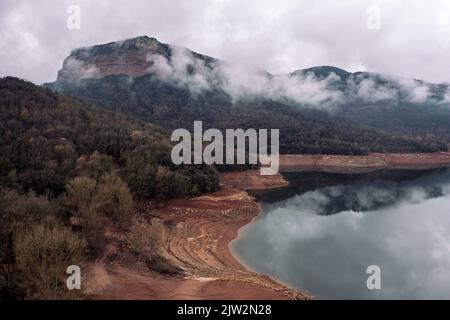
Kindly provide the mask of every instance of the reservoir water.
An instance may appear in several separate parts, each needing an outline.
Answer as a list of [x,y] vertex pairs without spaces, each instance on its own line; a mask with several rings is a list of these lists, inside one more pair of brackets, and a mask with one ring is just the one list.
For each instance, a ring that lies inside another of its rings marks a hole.
[[[306,292],[319,299],[450,299],[450,169],[422,171],[382,171],[365,174],[337,174],[317,172],[289,173],[283,175],[291,184],[285,188],[258,196],[264,212],[241,231],[239,236],[231,245],[238,259],[254,270],[271,276],[291,286]],[[368,290],[367,281],[368,277],[367,268],[374,265],[380,268],[380,289]]]

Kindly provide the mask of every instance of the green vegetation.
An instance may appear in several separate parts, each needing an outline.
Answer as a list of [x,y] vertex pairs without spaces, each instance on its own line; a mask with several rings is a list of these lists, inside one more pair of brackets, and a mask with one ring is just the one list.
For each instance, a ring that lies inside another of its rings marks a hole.
[[72,264],[80,265],[102,244],[104,220],[108,219],[124,230],[128,230],[132,224],[134,213],[133,198],[165,198],[190,196],[216,190],[218,186],[218,177],[215,169],[208,166],[174,166],[170,160],[171,145],[162,129],[102,110],[78,100],[60,95],[18,79],[7,77],[0,80],[0,299],[44,299],[77,298],[76,294],[65,289],[66,267]]
[[[188,196],[217,189],[218,185],[216,173],[211,167],[203,166],[186,167],[173,165],[170,159],[171,144],[163,130],[155,126],[135,121],[123,116],[98,109],[81,101],[57,94],[24,81],[9,77],[0,80],[0,133],[2,138],[0,142],[0,186],[27,192],[32,190],[38,194],[49,193],[55,197],[64,192],[67,181],[79,175],[86,175],[97,180],[114,166],[123,169],[123,176],[138,197],[153,197],[157,195],[164,198]],[[158,167],[165,167],[165,174],[157,175]],[[178,185],[180,181],[185,182],[185,187],[181,190]]]
[[137,255],[139,259],[145,259],[145,257],[150,255],[150,254],[156,246],[159,239],[160,230],[157,230],[155,222],[151,225],[143,224],[136,220],[134,220],[127,235],[128,241],[133,252]]
[[414,139],[419,145],[428,147],[424,151],[436,151],[447,150],[447,146],[450,142],[450,109],[448,105],[438,105],[430,103],[413,104],[409,103],[404,103],[401,105],[367,105],[361,106],[349,105],[337,111],[344,119],[361,123],[376,129],[400,136],[414,137]]
[[27,298],[40,299],[61,299],[76,298],[79,292],[67,290],[65,279],[67,265],[80,265],[84,260],[84,256],[86,252],[86,244],[84,240],[73,233],[70,229],[58,225],[50,226],[43,224],[39,224],[30,228],[25,232],[19,234],[16,239],[14,245],[14,250],[16,257],[17,267],[19,271],[18,281],[21,285],[21,289]]
[[[131,78],[125,75],[109,76],[99,79],[86,79],[74,81],[62,80],[45,85],[51,89],[89,101],[103,108],[157,124],[169,129],[180,128],[192,129],[193,120],[202,120],[205,128],[276,128],[280,129],[280,152],[296,154],[341,154],[358,155],[370,152],[430,152],[440,150],[447,150],[447,145],[438,131],[433,129],[434,118],[427,118],[427,112],[416,114],[410,130],[393,130],[404,127],[400,122],[409,115],[399,116],[400,112],[391,117],[386,117],[374,124],[363,107],[358,113],[351,107],[347,113],[340,112],[332,113],[296,105],[288,101],[282,102],[253,98],[237,102],[219,88],[192,94],[189,89],[161,81],[153,73],[137,78]],[[418,134],[414,134],[414,128],[425,128]],[[383,126],[383,121],[392,122],[391,126]],[[382,115],[384,110],[376,114]],[[450,141],[450,133],[446,138]],[[439,123],[449,123],[446,120]],[[450,114],[446,119],[450,119]],[[443,130],[441,125],[439,130]]]
[[130,230],[127,234],[127,240],[132,250],[139,260],[143,261],[150,269],[160,273],[172,275],[180,273],[181,270],[175,265],[162,256],[157,249],[159,244],[162,240],[162,235],[164,227],[161,221],[153,217],[151,224],[145,223],[146,224],[140,222],[135,219],[132,224]]

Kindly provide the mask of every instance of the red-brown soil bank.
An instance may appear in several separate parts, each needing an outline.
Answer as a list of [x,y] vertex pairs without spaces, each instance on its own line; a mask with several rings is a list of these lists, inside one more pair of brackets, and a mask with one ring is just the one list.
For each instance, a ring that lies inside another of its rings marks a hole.
[[315,171],[338,172],[349,173],[368,172],[383,169],[427,169],[445,167],[450,167],[450,152],[438,152],[436,153],[423,153],[395,154],[389,153],[385,154],[379,153],[373,153],[366,156],[352,156],[330,155],[280,155],[280,172],[293,171]]
[[109,227],[106,232],[107,244],[92,266],[88,278],[87,297],[93,299],[309,299],[307,295],[283,285],[264,275],[249,271],[234,258],[229,249],[229,242],[236,238],[239,229],[250,222],[261,210],[255,199],[243,191],[228,185],[227,181],[236,181],[236,175],[240,177],[239,185],[243,188],[253,187],[259,189],[263,186],[275,185],[279,187],[287,184],[281,176],[264,177],[258,182],[259,171],[234,173],[222,178],[222,189],[218,192],[191,199],[172,200],[160,203],[143,202],[139,208],[141,220],[160,226],[160,236],[157,252],[172,265],[183,270],[177,275],[165,275],[144,267],[129,254],[123,257],[127,250],[122,234]]

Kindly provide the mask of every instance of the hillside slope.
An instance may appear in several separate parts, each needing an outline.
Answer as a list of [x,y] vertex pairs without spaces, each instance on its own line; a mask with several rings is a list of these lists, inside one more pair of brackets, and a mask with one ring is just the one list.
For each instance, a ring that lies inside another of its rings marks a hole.
[[[429,152],[447,149],[448,137],[433,129],[427,117],[420,118],[424,129],[419,135],[407,130],[400,130],[403,115],[397,111],[395,125],[387,126],[377,125],[368,109],[356,113],[344,107],[363,106],[357,95],[353,100],[340,99],[351,95],[347,91],[347,81],[351,78],[356,86],[363,84],[361,74],[351,74],[339,69],[319,67],[295,72],[289,75],[275,76],[260,70],[251,70],[248,74],[228,63],[181,48],[160,43],[155,38],[139,37],[119,42],[74,50],[66,60],[56,82],[45,84],[48,88],[89,101],[103,108],[118,112],[171,129],[180,127],[191,128],[194,120],[202,120],[206,127],[231,128],[280,128],[280,149],[282,153],[366,154],[370,152]],[[441,123],[448,122],[445,117]]]
[[60,95],[16,78],[8,77],[0,80],[0,152],[0,186],[13,188],[23,191],[32,190],[39,193],[49,192],[57,195],[64,191],[67,181],[74,177],[82,166],[90,166],[89,160],[98,154],[103,164],[122,168],[131,189],[137,196],[150,197],[173,197],[198,194],[214,190],[218,188],[218,179],[214,169],[206,166],[174,166],[170,158],[171,144],[167,137],[167,132],[157,126],[136,121],[95,107],[79,100]]

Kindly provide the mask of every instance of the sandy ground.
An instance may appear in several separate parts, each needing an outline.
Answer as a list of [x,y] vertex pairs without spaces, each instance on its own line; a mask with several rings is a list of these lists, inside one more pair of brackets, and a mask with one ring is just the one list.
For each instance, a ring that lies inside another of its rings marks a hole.
[[[87,298],[92,299],[309,299],[307,295],[287,287],[264,275],[249,271],[234,258],[229,249],[229,242],[235,238],[239,229],[250,222],[261,210],[254,198],[224,182],[220,191],[196,198],[175,200],[159,203],[144,202],[139,205],[140,216],[145,221],[157,222],[160,227],[160,244],[157,250],[170,264],[178,267],[183,271],[176,275],[165,275],[141,266],[138,262],[123,259],[118,257],[125,251],[123,235],[111,225],[106,225],[106,243],[91,266],[86,280],[88,284],[86,290]],[[243,187],[260,187],[268,183],[268,178],[258,181],[254,173],[235,173],[244,180],[238,183]],[[273,185],[287,184],[281,176],[275,176]],[[225,181],[235,181],[239,178],[228,175]]]
[[282,188],[290,184],[279,174],[268,176],[260,176],[260,170],[246,170],[248,171],[236,172],[227,172],[221,173],[221,182],[223,185],[246,191],[264,191]]
[[387,154],[376,153],[372,153],[367,156],[351,156],[329,155],[280,155],[280,172],[295,171],[319,171],[349,173],[369,172],[384,169],[427,169],[445,167],[450,167],[450,152],[438,152],[436,153],[419,153],[399,154],[385,153]]

